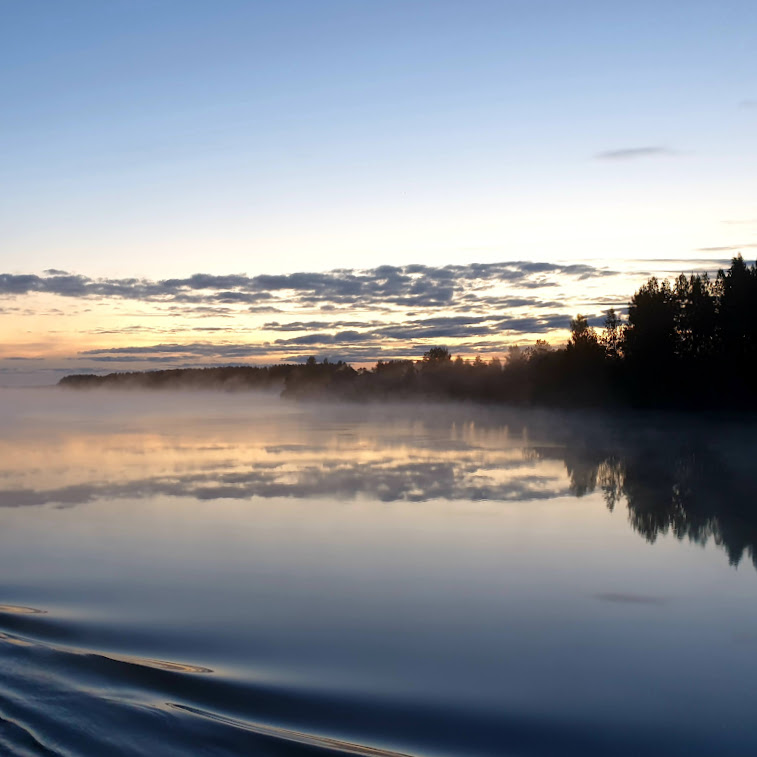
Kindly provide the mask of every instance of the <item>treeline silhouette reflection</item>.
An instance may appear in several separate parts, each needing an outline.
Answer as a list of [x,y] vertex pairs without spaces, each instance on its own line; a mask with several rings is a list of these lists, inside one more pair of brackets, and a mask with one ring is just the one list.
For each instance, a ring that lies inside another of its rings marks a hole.
[[705,438],[689,437],[685,434],[660,435],[653,443],[642,439],[628,440],[612,446],[596,446],[534,447],[532,453],[544,459],[558,459],[564,462],[570,481],[570,492],[579,497],[599,490],[611,512],[621,505],[627,506],[628,520],[633,529],[652,544],[661,535],[670,534],[676,538],[703,545],[711,540],[725,551],[731,564],[737,567],[746,556],[757,569],[757,484],[753,467],[754,444],[748,444],[749,453],[731,443],[727,452],[719,444]]

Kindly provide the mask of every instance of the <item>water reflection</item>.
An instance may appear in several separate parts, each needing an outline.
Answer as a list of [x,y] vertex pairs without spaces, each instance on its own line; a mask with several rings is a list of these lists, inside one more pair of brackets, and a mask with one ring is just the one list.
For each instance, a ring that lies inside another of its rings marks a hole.
[[100,499],[131,500],[162,496],[213,499],[288,498],[400,501],[453,500],[525,501],[601,492],[609,509],[626,506],[631,527],[651,543],[662,533],[703,544],[711,540],[723,548],[734,566],[746,556],[757,566],[757,518],[753,506],[757,485],[752,463],[757,446],[751,426],[688,422],[675,417],[621,418],[435,406],[293,408],[257,399],[239,408],[239,399],[215,399],[207,407],[193,398],[181,398],[176,406],[155,405],[151,397],[75,398],[82,406],[62,406],[58,398],[52,418],[29,405],[21,423],[5,423],[0,440],[0,508],[36,505],[74,506]]
[[731,565],[738,565],[745,556],[757,567],[757,513],[754,508],[757,491],[757,477],[753,465],[757,448],[752,428],[704,424],[687,424],[681,429],[679,420],[675,419],[665,430],[642,427],[638,424],[618,424],[605,436],[584,436],[574,431],[563,447],[534,447],[532,451],[539,459],[563,460],[570,482],[570,491],[578,497],[600,489],[611,512],[621,503],[627,507],[630,526],[651,544],[663,533],[704,545],[711,540],[724,549]]
[[[755,752],[750,684],[757,672],[751,653],[757,633],[753,571],[732,571],[717,550],[685,548],[661,533],[722,546],[733,562],[755,556],[752,428],[657,418],[615,418],[457,406],[296,406],[248,395],[0,394],[0,717],[12,716],[23,728],[11,736],[0,727],[0,753],[27,753],[106,754],[116,739],[126,754],[187,755],[210,743],[217,755],[391,754],[498,757],[506,748],[521,755],[745,754]],[[633,528],[656,545],[650,549],[624,523],[626,510]],[[42,745],[22,751],[33,735]]]

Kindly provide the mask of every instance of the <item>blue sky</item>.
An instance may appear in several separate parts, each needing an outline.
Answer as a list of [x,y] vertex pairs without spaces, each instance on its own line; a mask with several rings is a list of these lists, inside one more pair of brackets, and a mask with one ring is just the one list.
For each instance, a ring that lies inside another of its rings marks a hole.
[[639,259],[726,257],[757,243],[757,36],[756,2],[413,1],[149,2],[47,2],[27,0],[0,4],[0,157],[0,236],[3,272],[37,274],[54,267],[89,277],[185,277],[197,273],[273,274],[420,263],[434,266],[516,260],[605,262],[615,268]]
[[[738,235],[721,221],[757,217],[754,188],[757,81],[757,5],[749,2],[313,2],[31,2],[4,5],[2,55],[3,232],[6,262],[14,268],[71,267],[97,273],[184,273],[185,266],[254,272],[407,262],[459,262],[460,255],[480,259],[689,255],[699,247],[750,241],[751,228]],[[599,153],[652,147],[661,152],[624,160],[597,160]],[[556,236],[545,232],[544,221],[562,229]],[[647,222],[649,234],[639,234],[637,224]],[[634,250],[622,238],[632,231]]]

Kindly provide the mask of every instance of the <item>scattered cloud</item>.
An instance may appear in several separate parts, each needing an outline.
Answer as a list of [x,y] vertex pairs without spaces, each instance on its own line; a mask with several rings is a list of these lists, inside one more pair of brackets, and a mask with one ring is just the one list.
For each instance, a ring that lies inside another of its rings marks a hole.
[[170,368],[174,368],[175,358],[171,356],[156,356],[152,355],[147,357],[140,355],[126,355],[112,356],[107,355],[103,356],[92,356],[89,359],[95,362],[102,363],[161,363],[170,364]]
[[742,249],[757,248],[757,243],[746,243],[748,244],[730,245],[698,248],[698,252],[736,252],[742,250]]
[[383,266],[372,269],[338,269],[322,273],[305,272],[282,275],[261,275],[252,277],[243,274],[223,275],[195,274],[187,278],[153,281],[146,279],[97,279],[50,269],[42,276],[34,274],[0,274],[0,296],[19,296],[34,293],[46,293],[69,298],[123,300],[211,309],[208,315],[224,315],[238,312],[233,306],[249,305],[248,312],[280,312],[276,305],[309,307],[416,308],[435,308],[452,306],[459,295],[504,284],[536,289],[557,284],[550,277],[572,277],[579,280],[612,275],[616,272],[585,264],[567,264],[517,261],[498,263],[458,265],[439,267],[421,265]]
[[242,360],[267,355],[279,356],[290,353],[293,347],[329,348],[353,359],[356,346],[362,354],[369,349],[372,360],[383,348],[389,348],[393,354],[405,344],[414,344],[421,352],[428,348],[428,343],[441,340],[465,340],[464,344],[456,344],[454,349],[464,351],[470,340],[490,339],[486,346],[501,351],[507,346],[500,338],[514,334],[543,334],[568,327],[570,316],[566,313],[552,313],[540,315],[506,315],[493,313],[479,316],[444,316],[381,324],[374,322],[358,323],[364,329],[350,328],[339,328],[340,323],[313,322],[276,326],[280,331],[298,334],[257,344],[204,342],[174,343],[95,348],[78,352],[79,358],[87,358],[101,362],[146,360],[150,362],[192,358],[207,358],[227,360]]
[[662,157],[679,155],[679,152],[663,146],[644,146],[640,147],[622,148],[600,152],[595,155],[595,159],[606,161],[625,161],[653,157]]
[[150,361],[170,359],[174,356],[184,359],[188,357],[198,358],[241,359],[265,355],[270,351],[267,344],[249,344],[239,343],[235,344],[204,342],[192,343],[164,343],[152,345],[142,345],[88,349],[78,353],[79,358],[84,357],[102,362],[117,359],[140,359]]
[[307,321],[309,322],[298,321],[287,323],[280,323],[275,321],[266,323],[262,326],[262,330],[271,331],[296,332],[299,331],[311,331],[315,329],[336,328],[368,328],[381,325],[381,321],[373,321],[369,322],[361,321]]
[[[621,311],[632,289],[628,282],[642,276],[641,269],[618,271],[601,264],[512,260],[494,263],[438,266],[413,265],[252,276],[241,273],[222,275],[198,273],[187,277],[156,280],[144,278],[94,278],[52,267],[42,274],[0,274],[0,302],[21,311],[29,305],[19,299],[27,295],[44,294],[76,301],[86,311],[108,305],[109,321],[76,331],[90,337],[78,347],[71,331],[71,353],[58,359],[75,372],[243,364],[305,361],[310,356],[361,364],[390,359],[418,359],[433,344],[444,344],[455,354],[503,354],[512,344],[533,342],[536,338],[563,339],[571,317],[580,311],[594,324],[601,324],[603,310],[612,305]],[[702,259],[691,261],[691,270],[709,270],[714,267]],[[40,350],[14,346],[15,354],[43,354]],[[35,312],[50,311],[49,305],[33,302]]]

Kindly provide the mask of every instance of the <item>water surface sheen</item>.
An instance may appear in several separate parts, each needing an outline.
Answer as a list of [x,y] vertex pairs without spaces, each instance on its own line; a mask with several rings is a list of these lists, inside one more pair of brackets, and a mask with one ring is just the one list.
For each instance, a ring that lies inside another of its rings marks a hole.
[[457,406],[300,406],[253,394],[135,393],[0,390],[0,753],[14,755],[382,755],[490,757],[508,755],[740,755],[757,753],[753,698],[757,678],[756,441],[753,424],[684,421],[676,416],[623,418]]

